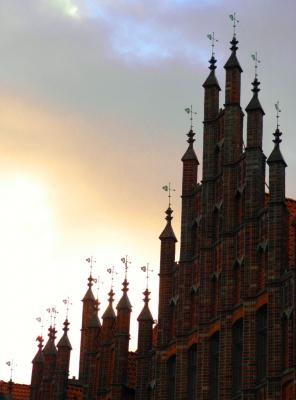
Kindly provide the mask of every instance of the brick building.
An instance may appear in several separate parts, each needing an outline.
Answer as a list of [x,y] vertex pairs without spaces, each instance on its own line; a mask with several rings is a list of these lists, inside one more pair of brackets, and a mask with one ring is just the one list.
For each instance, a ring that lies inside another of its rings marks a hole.
[[[220,108],[219,97],[220,87],[215,75],[216,61],[213,55],[210,61],[210,73],[203,85],[204,97],[203,165],[201,183],[197,183],[199,162],[193,147],[195,133],[191,129],[188,133],[188,147],[183,157],[182,207],[179,263],[175,261],[175,248],[177,240],[172,227],[172,208],[166,210],[166,225],[160,236],[159,305],[157,326],[153,328],[153,318],[149,309],[149,291],[144,292],[144,306],[139,316],[138,348],[135,353],[129,352],[129,330],[131,306],[128,296],[128,281],[123,282],[122,296],[114,311],[113,304],[113,290],[109,294],[109,304],[102,316],[102,323],[98,317],[98,303],[93,294],[91,276],[83,302],[79,375],[78,380],[68,379],[68,374],[71,346],[67,335],[68,321],[64,322],[64,335],[55,346],[55,328],[50,327],[48,340],[43,349],[41,337],[38,351],[33,362],[30,400],[53,399],[134,400],[292,400],[296,398],[296,354],[295,337],[296,333],[295,294],[295,230],[296,202],[285,197],[285,161],[280,150],[281,134],[278,125],[274,133],[274,147],[267,161],[262,149],[263,122],[264,112],[258,97],[260,83],[255,75],[251,99],[245,110],[247,119],[246,146],[243,141],[243,113],[240,102],[241,80],[242,69],[237,58],[238,42],[235,35],[231,42],[231,54],[225,65],[226,78],[224,108]],[[269,184],[265,182],[266,163],[269,169]]]

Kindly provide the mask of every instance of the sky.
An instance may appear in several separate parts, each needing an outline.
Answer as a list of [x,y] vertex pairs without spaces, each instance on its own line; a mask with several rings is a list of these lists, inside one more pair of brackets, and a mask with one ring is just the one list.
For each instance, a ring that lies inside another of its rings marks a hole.
[[100,317],[106,307],[111,281],[107,269],[115,265],[115,306],[120,297],[124,271],[121,259],[127,255],[131,262],[128,274],[130,285],[129,295],[132,304],[131,349],[137,348],[137,317],[143,305],[141,299],[146,283],[141,267],[149,263],[152,270],[149,283],[153,316],[157,319],[159,252],[159,236],[165,224],[164,212],[168,204],[167,194],[161,187],[171,182],[173,188],[174,230],[179,239],[180,222],[181,158],[186,149],[186,134],[189,128],[189,121],[184,109],[192,104],[197,113],[194,123],[197,135],[195,146],[198,157],[202,160],[203,83],[207,76],[212,45],[206,35],[214,31],[218,40],[216,44],[217,76],[222,89],[220,100],[222,108],[225,82],[223,67],[230,53],[229,46],[233,30],[229,15],[236,11],[238,21],[237,36],[239,43],[238,58],[244,71],[242,75],[242,108],[246,107],[251,97],[250,84],[254,77],[254,64],[250,55],[257,50],[259,60],[260,100],[266,114],[264,121],[264,151],[268,156],[272,148],[272,135],[276,122],[274,105],[279,99],[281,110],[280,126],[283,132],[282,151],[287,163],[287,196],[296,197],[296,141],[293,122],[295,102],[295,53],[293,47],[296,38],[294,23],[296,4],[294,0],[138,0],[0,0],[0,216],[1,314],[0,379],[9,380],[10,370],[5,362],[14,360],[13,381],[29,384],[31,373],[31,361],[37,349],[35,340],[42,330],[36,318],[44,319],[44,336],[50,323],[47,308],[55,306],[58,312],[56,321],[59,339],[66,312],[63,299],[70,297],[69,319],[71,323],[69,337],[73,347],[69,376],[77,376],[81,318],[81,300],[86,290],[89,268],[86,258],[94,256],[93,276],[100,276],[99,297],[101,304]]

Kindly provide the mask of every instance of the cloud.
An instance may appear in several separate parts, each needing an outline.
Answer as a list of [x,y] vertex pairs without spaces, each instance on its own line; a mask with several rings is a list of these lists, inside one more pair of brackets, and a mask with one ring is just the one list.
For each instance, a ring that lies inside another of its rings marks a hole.
[[[200,52],[193,52],[195,46],[188,34],[188,25],[181,23],[181,19],[188,18],[188,11],[195,11],[216,6],[222,1],[218,0],[202,0],[197,2],[190,0],[166,0],[158,1],[154,0],[146,1],[124,0],[76,0],[75,6],[70,1],[62,0],[53,0],[61,6],[68,12],[75,7],[75,12],[83,19],[92,19],[105,30],[106,38],[112,49],[114,55],[126,62],[148,63],[163,62],[181,56],[186,59],[190,56],[191,60],[200,58]],[[172,24],[173,21],[177,22]]]
[[79,15],[79,10],[72,0],[51,0],[52,5],[56,7],[61,10],[64,14],[70,17],[75,17],[76,19]]

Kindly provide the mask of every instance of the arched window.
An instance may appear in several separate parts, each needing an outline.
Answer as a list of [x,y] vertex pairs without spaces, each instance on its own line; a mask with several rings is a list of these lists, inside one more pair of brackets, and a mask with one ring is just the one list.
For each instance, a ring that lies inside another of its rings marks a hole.
[[267,374],[267,306],[263,306],[257,311],[256,318],[256,353],[257,375],[257,381],[260,382],[266,378]]
[[197,345],[195,344],[189,349],[188,354],[188,400],[195,400],[197,399],[196,394],[197,396]]
[[168,361],[168,400],[175,400],[176,388],[176,356],[174,355],[175,356],[170,357]]
[[232,375],[233,385],[233,394],[235,395],[241,392],[242,386],[242,368],[243,346],[243,319],[239,319],[233,326],[232,333],[232,339],[233,337],[232,344],[232,355],[233,363],[232,361],[233,368]]
[[218,400],[219,380],[219,332],[216,332],[210,339],[210,399],[213,400]]

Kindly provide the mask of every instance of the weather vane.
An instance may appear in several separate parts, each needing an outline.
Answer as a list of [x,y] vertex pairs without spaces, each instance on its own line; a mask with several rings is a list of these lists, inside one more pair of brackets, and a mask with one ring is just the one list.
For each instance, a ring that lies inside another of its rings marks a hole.
[[118,275],[116,274],[118,274],[115,270],[115,266],[111,266],[113,267],[107,269],[107,271],[110,275],[111,273],[111,290],[113,290],[114,284],[114,274]]
[[162,187],[163,190],[167,192],[168,192],[169,204],[169,208],[171,205],[171,192],[176,190],[171,188],[171,184],[169,181],[169,185],[166,185]]
[[128,257],[127,254],[125,258],[121,258],[122,263],[125,265],[125,280],[127,280],[128,264],[131,264],[131,261],[128,261]]
[[214,58],[215,54],[214,50],[215,44],[215,42],[218,42],[218,39],[215,38],[215,33],[213,32],[209,34],[207,34],[207,38],[211,41],[212,53],[212,58]]
[[251,54],[251,56],[254,62],[255,70],[255,79],[257,78],[258,74],[258,65],[261,61],[258,58],[257,52],[253,53],[255,54]]
[[52,308],[47,308],[46,310],[50,315],[50,326],[53,327],[51,326],[55,327],[56,319],[58,312],[56,308],[57,307],[50,307]]
[[43,336],[43,332],[44,324],[43,319],[41,317],[37,317],[36,320],[40,325],[41,332],[40,334],[41,338]]
[[192,104],[190,107],[185,108],[185,112],[188,114],[190,114],[190,130],[194,129],[193,128],[193,114],[196,115],[197,115],[197,112],[193,112],[192,108]]
[[12,381],[12,376],[14,368],[14,367],[18,366],[14,363],[14,361],[12,358],[11,360],[6,362],[6,364],[10,369],[10,381]]
[[141,269],[144,272],[146,272],[146,289],[148,290],[149,274],[149,272],[154,272],[152,271],[154,270],[150,269],[149,264],[148,262],[146,266],[142,266]]
[[70,298],[68,296],[67,299],[64,299],[63,302],[65,304],[66,308],[66,319],[68,320],[69,311],[69,307],[73,304],[70,302]]
[[89,263],[90,271],[90,277],[92,277],[93,264],[97,262],[96,261],[92,256],[88,258],[87,257],[86,262]]
[[278,100],[275,104],[276,113],[277,125],[277,129],[279,129],[279,114],[281,111],[279,103],[279,102]]
[[234,11],[234,13],[229,15],[230,20],[233,22],[233,34],[235,38],[236,36],[236,29],[237,25],[239,22],[240,21],[236,18],[236,14]]

